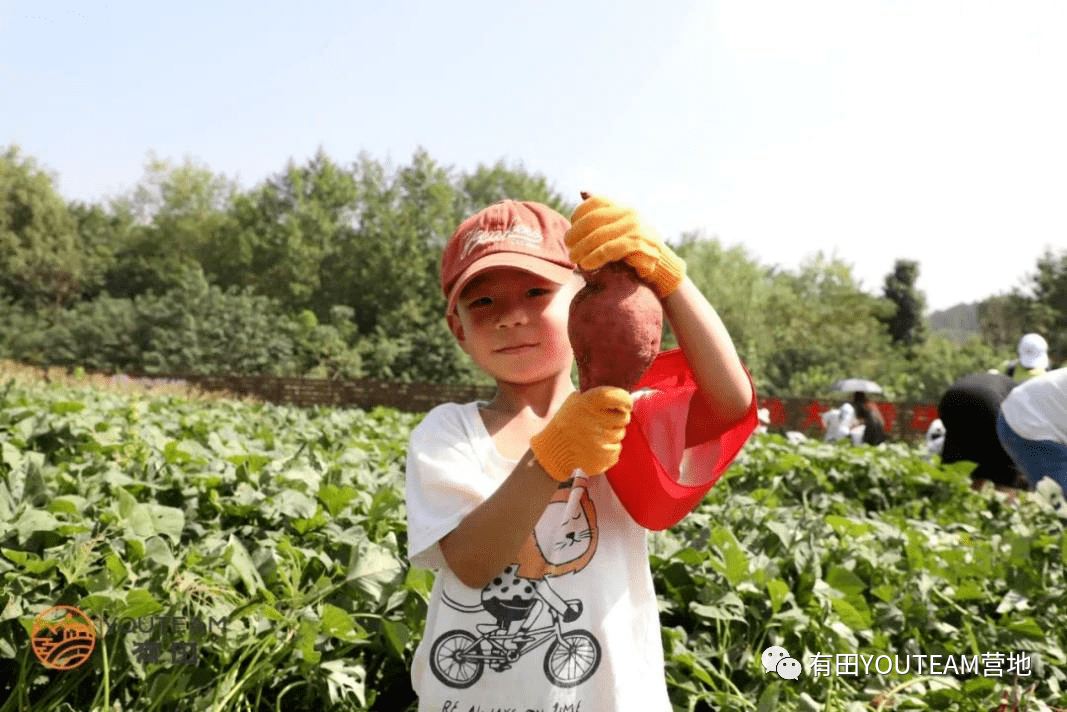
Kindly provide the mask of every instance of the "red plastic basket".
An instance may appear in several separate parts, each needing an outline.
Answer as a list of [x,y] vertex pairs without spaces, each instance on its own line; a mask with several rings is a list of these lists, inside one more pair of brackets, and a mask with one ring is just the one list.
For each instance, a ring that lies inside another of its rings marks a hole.
[[648,529],[661,530],[671,527],[693,510],[734,459],[757,425],[756,396],[753,391],[751,406],[741,422],[722,424],[698,393],[692,370],[681,349],[673,349],[659,354],[634,389],[650,388],[656,392],[641,398],[650,400],[641,410],[645,413],[663,412],[664,408],[680,399],[695,403],[695,409],[690,408],[686,426],[685,444],[688,448],[717,439],[721,442],[718,456],[710,465],[707,480],[694,487],[677,483],[678,472],[669,472],[654,453],[642,429],[639,417],[632,417],[622,444],[622,452],[618,463],[606,472],[609,482],[625,508],[637,523]]

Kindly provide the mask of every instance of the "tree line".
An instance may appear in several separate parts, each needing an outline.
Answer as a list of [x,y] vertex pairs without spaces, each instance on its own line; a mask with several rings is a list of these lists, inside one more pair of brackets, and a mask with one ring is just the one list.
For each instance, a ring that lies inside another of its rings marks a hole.
[[[346,165],[319,151],[301,164],[294,161],[248,190],[189,157],[180,163],[149,157],[141,180],[127,193],[95,203],[64,200],[55,189],[56,178],[14,145],[0,153],[0,357],[35,365],[68,366],[110,372],[177,373],[231,373],[456,383],[487,383],[454,342],[444,322],[438,271],[443,244],[464,217],[502,198],[540,201],[569,216],[578,203],[561,195],[543,175],[502,161],[463,172],[441,164],[420,148],[405,165],[390,165],[364,153]],[[716,237],[692,231],[668,242],[687,263],[689,275],[719,311],[762,395],[821,397],[838,377],[860,376],[879,380],[892,400],[934,400],[961,374],[993,367],[1011,357],[1020,334],[1037,330],[1049,338],[1054,360],[1067,357],[1067,335],[1052,330],[1067,319],[1067,253],[1042,255],[1026,286],[979,304],[981,335],[960,343],[929,330],[915,261],[897,260],[878,295],[863,291],[844,261],[818,253],[793,271],[761,264],[740,246],[726,247]],[[665,326],[665,348],[676,343]]]

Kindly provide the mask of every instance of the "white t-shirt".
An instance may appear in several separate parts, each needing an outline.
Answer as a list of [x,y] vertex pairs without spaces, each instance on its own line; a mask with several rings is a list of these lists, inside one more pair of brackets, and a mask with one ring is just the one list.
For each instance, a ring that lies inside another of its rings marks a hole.
[[1029,379],[1013,388],[1001,405],[1001,411],[1008,426],[1020,436],[1029,440],[1047,440],[1067,444],[1067,368],[1060,368]]
[[[408,553],[414,565],[437,570],[423,638],[413,660],[412,682],[419,699],[419,710],[437,712],[503,710],[669,712],[657,601],[648,560],[647,532],[628,515],[604,476],[587,477],[580,470],[558,490],[514,562],[483,590],[468,588],[449,569],[437,542],[506,480],[518,462],[500,455],[479,413],[478,403],[438,405],[411,433],[407,464]],[[706,446],[684,449],[686,411],[685,404],[661,415],[644,431],[661,462],[681,465],[683,477],[694,452]]]

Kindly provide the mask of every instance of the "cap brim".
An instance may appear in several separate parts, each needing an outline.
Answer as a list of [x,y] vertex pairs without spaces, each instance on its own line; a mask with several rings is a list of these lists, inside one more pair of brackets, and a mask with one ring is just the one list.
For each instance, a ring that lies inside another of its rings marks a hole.
[[518,269],[543,277],[559,284],[564,284],[572,277],[574,270],[570,268],[532,256],[519,253],[501,252],[488,255],[474,262],[460,275],[451,291],[446,314],[451,314],[454,310],[460,294],[469,282],[482,273],[493,269],[506,267]]
[[1029,370],[1036,369],[1047,369],[1049,365],[1049,359],[1047,354],[1031,359],[1020,358],[1019,361],[1020,365]]

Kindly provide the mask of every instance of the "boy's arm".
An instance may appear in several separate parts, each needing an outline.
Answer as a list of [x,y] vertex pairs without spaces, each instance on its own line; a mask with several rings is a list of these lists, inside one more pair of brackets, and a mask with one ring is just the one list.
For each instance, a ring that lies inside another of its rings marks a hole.
[[717,313],[693,282],[686,276],[679,287],[661,300],[665,314],[693,372],[700,394],[711,409],[720,414],[724,422],[739,421],[751,406],[752,393],[749,378],[737,354],[731,338]]
[[447,565],[461,581],[472,588],[481,588],[509,564],[516,562],[521,545],[534,528],[556,489],[569,480],[576,469],[589,473],[602,473],[617,463],[632,408],[632,397],[620,388],[601,386],[579,393],[570,394],[542,431],[530,438],[530,447],[512,472],[492,494],[467,514],[458,526],[438,541]]
[[450,569],[466,585],[477,590],[485,586],[509,564],[515,562],[522,543],[533,529],[560,483],[549,475],[536,460],[532,451],[528,450],[513,471],[494,493],[467,515],[457,527],[439,540],[440,548]]

